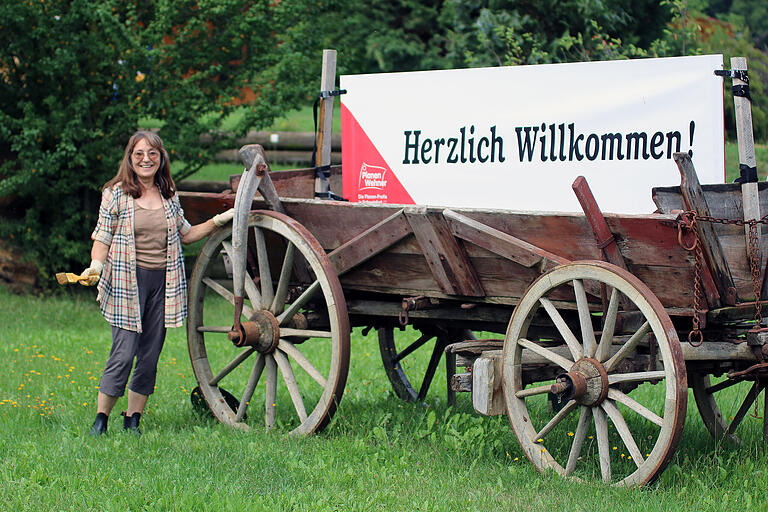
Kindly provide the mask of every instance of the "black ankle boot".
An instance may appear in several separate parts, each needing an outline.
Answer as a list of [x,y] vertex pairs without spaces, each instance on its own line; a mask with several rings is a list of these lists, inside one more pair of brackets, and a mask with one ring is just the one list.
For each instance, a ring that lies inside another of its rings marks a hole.
[[139,429],[139,424],[141,416],[141,413],[135,413],[131,416],[127,416],[125,412],[120,413],[124,416],[123,426],[124,430],[132,432],[137,435],[141,435],[141,431]]
[[108,424],[108,416],[104,413],[98,413],[89,433],[94,436],[99,436],[107,432]]

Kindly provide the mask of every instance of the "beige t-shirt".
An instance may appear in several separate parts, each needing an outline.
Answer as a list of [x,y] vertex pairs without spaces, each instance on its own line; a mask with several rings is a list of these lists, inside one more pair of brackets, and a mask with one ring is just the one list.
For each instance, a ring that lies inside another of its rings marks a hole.
[[167,253],[167,225],[164,208],[151,209],[145,209],[135,203],[134,234],[137,266],[146,269],[165,269]]

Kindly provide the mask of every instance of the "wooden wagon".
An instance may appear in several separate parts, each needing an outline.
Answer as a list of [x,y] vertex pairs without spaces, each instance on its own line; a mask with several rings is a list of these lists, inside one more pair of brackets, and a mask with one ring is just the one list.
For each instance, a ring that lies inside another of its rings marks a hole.
[[[707,429],[715,436],[734,436],[766,383],[765,340],[759,317],[765,258],[760,256],[760,234],[747,243],[738,185],[701,188],[687,153],[674,156],[683,177],[681,187],[653,190],[660,212],[646,215],[602,215],[582,181],[574,184],[585,214],[358,204],[314,198],[314,169],[270,173],[260,146],[245,146],[241,151],[246,170],[227,192],[180,194],[187,218],[194,222],[233,204],[237,210],[233,226],[217,230],[199,252],[190,281],[188,344],[194,373],[207,404],[221,422],[244,429],[278,424],[296,434],[314,433],[326,426],[343,395],[349,363],[351,326],[377,329],[384,366],[396,394],[406,400],[423,400],[445,353],[449,401],[457,391],[471,391],[475,409],[486,415],[506,413],[525,454],[538,469],[635,486],[654,480],[670,460],[683,430],[689,386]],[[427,367],[414,369],[408,359],[429,350]],[[340,190],[340,167],[331,171],[332,188]],[[225,393],[229,380],[243,392],[235,398]],[[501,333],[500,339],[476,339],[476,332]],[[760,222],[747,224],[759,232]]]

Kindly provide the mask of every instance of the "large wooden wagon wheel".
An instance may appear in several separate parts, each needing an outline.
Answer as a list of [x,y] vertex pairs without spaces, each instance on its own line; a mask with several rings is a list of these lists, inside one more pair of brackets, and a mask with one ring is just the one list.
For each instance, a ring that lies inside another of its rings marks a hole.
[[[221,228],[210,236],[196,262],[190,283],[190,309],[187,328],[189,351],[194,372],[205,400],[218,420],[234,427],[246,429],[263,424],[268,429],[278,424],[296,434],[307,434],[319,431],[327,425],[343,395],[349,364],[349,321],[341,286],[332,265],[319,244],[304,227],[283,214],[267,211],[254,211],[247,217],[248,259],[243,285],[237,287],[225,271],[234,253],[231,227]],[[232,324],[236,301],[233,291],[245,289],[247,299],[243,305],[240,320],[242,336],[234,336]],[[219,386],[240,394],[238,407],[228,405]]]
[[[508,415],[517,438],[526,455],[538,470],[552,469],[561,475],[601,479],[605,482],[627,485],[643,485],[657,477],[673,455],[684,424],[687,396],[685,365],[675,330],[661,303],[641,281],[622,269],[605,262],[587,261],[561,266],[542,276],[530,286],[512,315],[504,344],[503,386]],[[606,313],[595,312],[594,303],[589,300],[585,288],[594,290],[598,284],[606,291]],[[533,317],[540,308],[552,326],[550,335],[537,334],[529,328]]]
[[713,437],[717,439],[727,439],[736,443],[742,442],[736,432],[750,416],[757,416],[761,426],[763,439],[768,440],[768,393],[763,394],[762,416],[751,411],[752,407],[758,405],[761,392],[765,391],[768,381],[764,376],[753,375],[746,379],[724,377],[716,382],[712,381],[710,375],[702,373],[692,373],[689,380],[697,406],[705,426]]
[[[415,328],[411,331],[396,332],[394,328],[390,326],[378,328],[379,347],[384,368],[396,395],[404,401],[423,401],[434,379],[438,365],[447,345],[452,343],[475,338],[469,329],[446,328],[441,326],[430,326]],[[424,350],[429,350],[430,356],[425,364]],[[415,340],[409,337],[410,332],[415,334]]]

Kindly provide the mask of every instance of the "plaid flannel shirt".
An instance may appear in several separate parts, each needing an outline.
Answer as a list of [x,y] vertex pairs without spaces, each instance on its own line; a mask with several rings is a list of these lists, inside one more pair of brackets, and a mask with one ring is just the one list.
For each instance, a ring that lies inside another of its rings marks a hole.
[[[97,300],[100,304],[102,314],[111,325],[135,332],[142,332],[136,272],[136,261],[134,233],[134,199],[117,185],[103,191],[98,220],[91,238],[110,247],[98,286]],[[168,228],[167,247],[165,313],[165,327],[181,327],[187,314],[187,288],[180,236],[188,232],[191,226],[184,216],[177,193],[170,199],[162,198]]]

